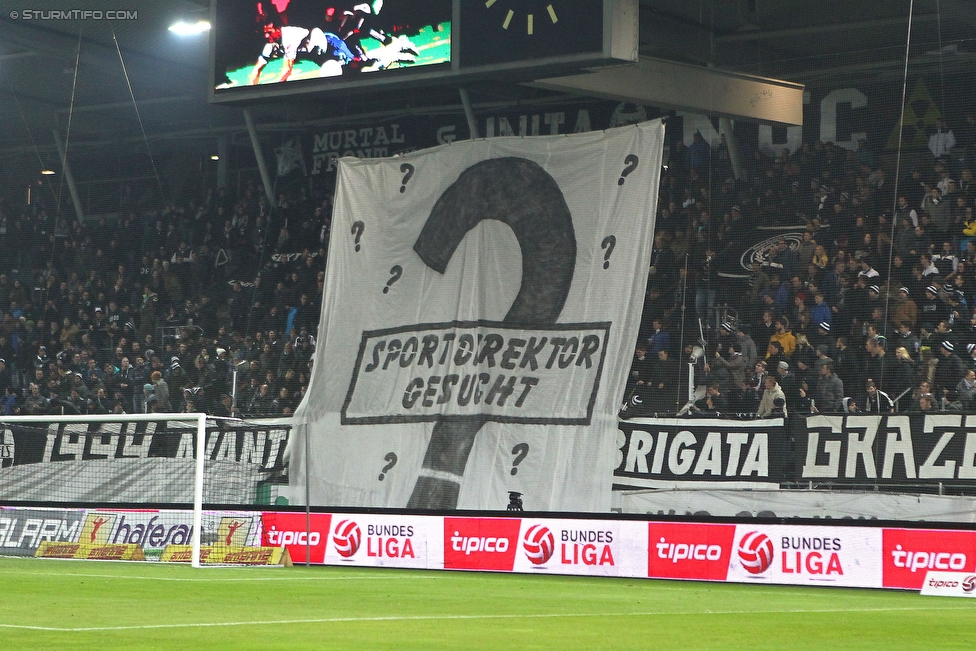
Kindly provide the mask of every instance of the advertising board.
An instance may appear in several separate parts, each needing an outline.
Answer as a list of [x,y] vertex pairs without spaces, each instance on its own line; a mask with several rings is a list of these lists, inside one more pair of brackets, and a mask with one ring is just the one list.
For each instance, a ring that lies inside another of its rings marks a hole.
[[[208,511],[203,514],[202,543],[209,554],[219,549],[230,563],[280,562],[268,556],[273,551],[287,552],[290,562],[305,563],[307,543],[312,564],[351,566],[692,580],[775,585],[798,585],[921,590],[936,573],[958,575],[959,585],[929,585],[927,589],[957,588],[976,573],[976,530],[896,528],[849,523],[844,525],[681,522],[614,518],[569,518],[408,515],[353,512],[335,513],[261,512]],[[34,556],[43,548],[44,556],[101,559],[189,560],[193,512],[172,510],[51,509],[0,507],[0,555]],[[81,548],[103,550],[78,555]]]

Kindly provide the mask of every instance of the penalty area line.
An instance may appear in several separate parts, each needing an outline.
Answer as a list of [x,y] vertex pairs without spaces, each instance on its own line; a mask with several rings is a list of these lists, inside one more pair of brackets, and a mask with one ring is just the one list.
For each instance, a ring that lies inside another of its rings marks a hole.
[[863,608],[755,610],[695,611],[657,611],[622,613],[562,613],[516,614],[454,615],[383,616],[371,617],[348,617],[222,622],[211,622],[91,627],[49,627],[0,623],[0,629],[12,629],[51,632],[103,632],[118,631],[252,626],[374,622],[444,621],[471,620],[500,620],[617,617],[728,615],[798,614],[849,613],[926,611],[942,612],[956,610],[972,610],[966,607],[925,607],[919,608],[902,607],[898,608]]

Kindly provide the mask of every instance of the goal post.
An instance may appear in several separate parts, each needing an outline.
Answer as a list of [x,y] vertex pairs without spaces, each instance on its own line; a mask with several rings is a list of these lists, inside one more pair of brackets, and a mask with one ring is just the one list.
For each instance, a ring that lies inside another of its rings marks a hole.
[[197,426],[196,437],[195,473],[194,480],[193,523],[192,537],[191,566],[195,568],[201,567],[202,514],[204,481],[205,457],[204,451],[206,446],[206,413],[189,414],[196,417]]
[[[30,544],[36,537],[70,551],[72,544],[87,549],[102,544],[115,550],[126,544],[140,559],[189,562],[193,567],[217,564],[254,564],[266,539],[262,532],[263,512],[288,501],[286,449],[291,426],[279,420],[263,422],[213,418],[203,414],[152,413],[139,414],[0,416],[0,509],[0,554],[11,554],[8,532],[3,532],[2,516],[20,510],[45,523],[45,512],[62,523],[37,532],[28,530]],[[13,550],[19,556],[35,550],[25,543],[27,549]]]

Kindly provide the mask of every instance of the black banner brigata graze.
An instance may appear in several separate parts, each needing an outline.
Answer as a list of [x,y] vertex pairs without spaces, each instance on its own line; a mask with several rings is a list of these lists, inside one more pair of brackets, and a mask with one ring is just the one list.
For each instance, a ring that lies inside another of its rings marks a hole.
[[[5,422],[0,419],[0,446],[3,450],[3,468],[30,464],[98,460],[125,460],[147,458],[195,458],[196,427],[173,421],[91,423]],[[285,453],[290,427],[278,425],[262,427],[252,425],[248,427],[207,427],[205,457],[212,461],[220,460],[259,465],[261,471],[270,473],[285,467]]]
[[799,479],[803,481],[832,481],[845,484],[881,485],[887,488],[941,484],[970,494],[976,492],[976,417],[959,414],[940,413],[935,415],[843,416],[813,416],[806,418],[805,428],[797,428],[795,439]]
[[815,415],[790,419],[785,425],[782,420],[670,419],[633,419],[619,423],[614,490],[679,487],[684,488],[816,488],[843,487],[899,493],[935,492],[940,488],[953,494],[976,495],[976,416],[944,413],[928,415],[848,416]]
[[619,422],[617,445],[617,461],[614,473],[614,489],[665,488],[681,483],[694,487],[778,488],[783,477],[785,430],[783,419],[755,420],[692,419],[635,419]]

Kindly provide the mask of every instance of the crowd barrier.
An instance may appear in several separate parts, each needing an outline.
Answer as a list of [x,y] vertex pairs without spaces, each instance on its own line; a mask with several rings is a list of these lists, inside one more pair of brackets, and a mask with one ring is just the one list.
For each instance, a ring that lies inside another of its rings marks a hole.
[[[920,590],[928,570],[976,573],[976,530],[907,528],[859,525],[730,523],[686,522],[626,519],[549,517],[502,517],[471,514],[452,516],[350,513],[312,513],[307,523],[305,512],[212,512],[203,519],[214,524],[209,544],[284,548],[295,563],[304,563],[308,549],[310,564],[350,567],[378,567],[718,581],[751,584],[775,584]],[[2,507],[0,511],[0,555],[34,556],[43,542],[140,546],[147,561],[164,559],[167,546],[185,544],[191,534],[192,511],[161,510],[57,509]]]

